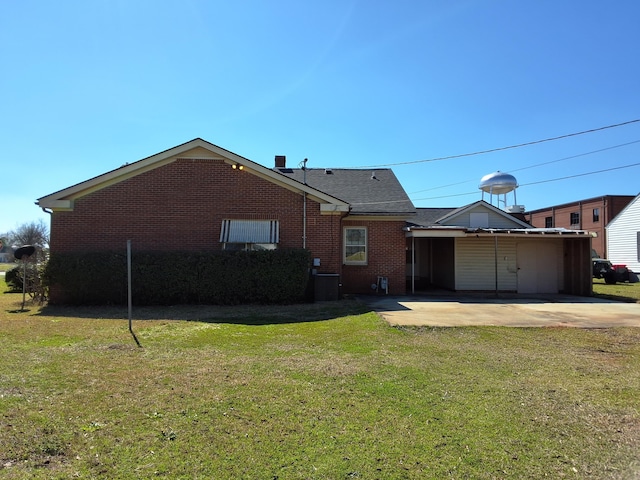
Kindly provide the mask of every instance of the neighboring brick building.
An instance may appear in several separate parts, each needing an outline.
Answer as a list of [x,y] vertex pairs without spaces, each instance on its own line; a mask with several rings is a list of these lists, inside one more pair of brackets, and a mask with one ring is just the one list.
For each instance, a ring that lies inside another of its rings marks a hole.
[[526,221],[536,228],[563,228],[575,230],[586,230],[597,234],[592,240],[592,248],[599,257],[607,259],[606,226],[635,197],[631,195],[606,195],[530,211],[525,213]]

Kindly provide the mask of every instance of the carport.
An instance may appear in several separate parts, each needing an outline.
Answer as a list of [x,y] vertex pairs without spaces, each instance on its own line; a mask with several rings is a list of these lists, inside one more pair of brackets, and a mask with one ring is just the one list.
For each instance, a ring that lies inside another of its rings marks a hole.
[[591,235],[587,231],[556,228],[478,228],[439,226],[406,226],[407,269],[407,291],[415,294],[426,289],[437,288],[460,292],[481,292],[533,294],[562,294],[584,296],[592,296],[591,265]]

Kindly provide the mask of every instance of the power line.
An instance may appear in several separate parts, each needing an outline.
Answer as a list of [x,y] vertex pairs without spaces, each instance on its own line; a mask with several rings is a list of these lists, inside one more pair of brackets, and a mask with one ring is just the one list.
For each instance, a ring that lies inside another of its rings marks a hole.
[[[568,160],[585,156],[634,144],[640,143],[639,139],[634,141],[612,146],[571,156],[549,161],[536,164],[516,169],[510,170],[505,173],[510,173],[524,170],[537,167]],[[428,188],[410,193],[414,194],[459,185],[471,182],[475,180],[468,180],[450,184]]]
[[[574,178],[591,175],[638,166],[640,166],[640,162],[635,163],[596,171],[595,171],[578,174],[533,182],[518,185],[519,187],[526,186],[536,185],[538,184],[547,183]],[[464,193],[441,196],[421,198],[417,199],[412,199],[412,202],[418,201],[429,200],[453,197],[470,195],[479,193],[477,191]]]
[[613,146],[600,149],[563,158],[551,161],[541,163],[528,166],[513,170],[510,170],[510,172],[515,172],[550,164],[555,163],[588,155],[626,146],[637,143],[640,143],[640,140],[636,140],[631,142],[630,142]]
[[556,181],[574,178],[584,176],[607,172],[615,170],[623,169],[632,167],[640,165],[640,162],[636,163],[617,167],[614,167],[597,171],[590,172],[568,176],[534,182],[532,182],[520,185],[521,186],[527,186]]
[[459,158],[479,155],[512,149],[553,141],[557,140],[586,134],[627,125],[640,122],[640,119],[636,119],[629,121],[620,123],[583,131],[534,141],[514,145],[467,153],[442,157],[437,157],[428,159],[373,165],[358,167],[361,168],[376,168],[432,162]]

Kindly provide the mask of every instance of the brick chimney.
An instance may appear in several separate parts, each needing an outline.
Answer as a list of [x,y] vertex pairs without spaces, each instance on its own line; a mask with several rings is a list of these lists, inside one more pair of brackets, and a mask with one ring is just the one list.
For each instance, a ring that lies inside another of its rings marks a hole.
[[286,156],[282,155],[276,155],[275,158],[275,168],[286,168]]

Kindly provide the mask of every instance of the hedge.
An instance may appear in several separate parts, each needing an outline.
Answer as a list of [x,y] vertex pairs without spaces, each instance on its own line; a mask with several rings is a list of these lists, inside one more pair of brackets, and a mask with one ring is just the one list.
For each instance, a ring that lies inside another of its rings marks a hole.
[[[276,304],[295,303],[307,300],[310,263],[310,251],[300,249],[268,251],[234,252],[219,251],[198,253],[154,252],[132,252],[132,302],[137,305],[213,304],[225,305],[248,304]],[[52,292],[52,303],[79,304],[127,304],[127,261],[125,252],[103,251],[71,254],[52,254],[47,265],[45,278]]]

